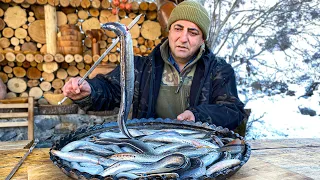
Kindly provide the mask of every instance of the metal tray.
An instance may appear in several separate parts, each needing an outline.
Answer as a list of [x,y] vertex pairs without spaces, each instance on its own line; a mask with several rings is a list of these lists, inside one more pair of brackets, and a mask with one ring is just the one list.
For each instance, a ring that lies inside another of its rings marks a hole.
[[[67,144],[73,141],[81,139],[85,137],[106,131],[110,131],[117,130],[118,126],[116,122],[111,122],[100,125],[97,125],[81,128],[63,137],[55,142],[50,150],[50,158],[57,167],[58,167],[68,176],[75,179],[80,179],[87,180],[92,179],[96,180],[101,179],[114,179],[111,177],[104,177],[97,175],[93,175],[86,173],[81,172],[77,170],[71,168],[64,164],[60,158],[55,156],[51,152],[51,150],[59,150]],[[150,127],[150,129],[163,129],[167,128],[188,129],[206,132],[213,132],[218,136],[243,139],[243,137],[236,133],[226,128],[222,128],[221,126],[210,125],[207,123],[183,121],[179,121],[170,119],[165,119],[157,118],[159,119],[150,118],[148,119],[136,119],[128,120],[126,124],[128,128],[137,128],[141,127],[146,128]],[[249,158],[251,153],[251,149],[249,144],[245,141],[245,149],[240,159],[241,163],[239,165],[219,171],[213,174],[209,177],[206,176],[199,179],[225,179],[231,176],[235,173],[247,162]],[[176,179],[175,177],[165,176],[161,176],[157,177],[153,177],[152,179]]]

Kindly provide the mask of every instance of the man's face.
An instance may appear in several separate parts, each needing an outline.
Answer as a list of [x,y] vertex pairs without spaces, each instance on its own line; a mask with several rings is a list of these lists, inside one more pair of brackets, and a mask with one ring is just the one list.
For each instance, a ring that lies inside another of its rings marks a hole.
[[188,62],[194,55],[198,50],[200,47],[204,42],[203,38],[203,34],[199,27],[195,24],[189,21],[183,20],[178,20],[171,25],[168,36],[170,49],[172,54],[172,55],[176,61],[183,62]]

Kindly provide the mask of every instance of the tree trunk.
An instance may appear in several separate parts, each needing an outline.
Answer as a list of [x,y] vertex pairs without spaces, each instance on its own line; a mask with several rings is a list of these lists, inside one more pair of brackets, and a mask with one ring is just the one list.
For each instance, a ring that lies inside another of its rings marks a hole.
[[35,62],[40,63],[42,63],[44,59],[43,55],[39,54],[36,54],[34,57]]
[[65,61],[63,60],[65,59],[63,55],[61,54],[56,54],[54,58],[56,62],[60,63]]
[[16,93],[20,93],[24,92],[27,88],[27,85],[25,81],[21,78],[18,78],[17,77],[9,79],[7,83],[8,89],[12,92]]
[[74,66],[69,66],[67,70],[67,72],[70,76],[74,77],[78,75],[79,74],[79,70]]
[[148,20],[146,21],[142,24],[141,31],[141,35],[146,39],[153,40],[158,39],[161,35],[161,27],[159,23],[157,22],[152,21]]
[[58,79],[62,79],[63,80],[67,78],[68,76],[68,74],[66,70],[65,69],[61,69],[61,68],[57,71],[56,75]]
[[9,7],[4,14],[4,21],[5,21],[7,26],[12,28],[15,29],[19,28],[21,26],[27,22],[27,14],[25,9],[23,9],[19,6],[12,6],[14,7]]
[[29,35],[34,41],[39,43],[44,44],[46,43],[46,35],[45,20],[37,20],[35,21],[29,25],[28,31]]
[[42,72],[42,77],[44,81],[51,82],[53,81],[55,77],[53,73]]
[[41,72],[35,67],[30,67],[27,71],[27,77],[30,79],[40,79],[41,77]]
[[46,91],[50,91],[52,86],[51,87],[51,83],[46,81],[44,81],[40,83],[40,87],[42,90],[46,92]]
[[61,89],[62,88],[64,84],[63,80],[59,79],[55,79],[52,83],[52,87],[55,89]]
[[26,56],[24,54],[20,53],[19,53],[17,54],[16,55],[16,60],[17,62],[21,62],[21,63],[25,61],[26,60]]
[[29,88],[36,87],[40,84],[40,81],[36,79],[32,79],[34,80],[29,80],[27,81],[27,85]]
[[17,77],[22,77],[26,76],[26,70],[24,68],[20,67],[14,67],[13,70],[13,74]]
[[36,87],[32,87],[29,91],[29,95],[30,97],[34,97],[35,101],[36,100],[42,97],[43,93],[44,92],[40,89],[42,88]]
[[58,68],[58,64],[55,62],[46,62],[44,63],[43,64],[43,71],[48,73],[52,73],[56,71]]

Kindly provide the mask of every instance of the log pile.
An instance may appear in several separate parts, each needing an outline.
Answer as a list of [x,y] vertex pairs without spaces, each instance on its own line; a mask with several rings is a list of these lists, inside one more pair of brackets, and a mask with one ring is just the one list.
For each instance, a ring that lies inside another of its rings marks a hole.
[[[66,82],[72,77],[79,76],[83,76],[100,56],[112,43],[116,37],[114,33],[100,28],[100,23],[117,22],[127,25],[138,15],[142,13],[144,15],[130,31],[132,36],[134,55],[147,56],[157,44],[159,44],[164,35],[157,20],[157,5],[154,3],[117,0],[110,1],[108,0],[61,0],[57,1],[53,0],[4,0],[0,4],[0,77],[7,86],[8,89],[7,98],[33,96],[37,100],[38,104],[49,104],[42,95],[51,93],[58,94],[62,93],[61,89]],[[89,78],[93,78],[98,73],[106,73],[112,70],[119,62],[119,42],[103,60]],[[74,25],[80,28],[80,33],[75,35],[68,31],[60,31],[59,27],[63,27],[65,25]],[[48,36],[46,21],[52,20],[56,19],[56,29],[50,23],[50,29],[56,31],[56,34]],[[103,33],[97,38],[91,38],[89,33],[99,29]],[[78,46],[82,48],[81,53],[73,53],[70,49]],[[44,17],[48,10],[56,17]]]

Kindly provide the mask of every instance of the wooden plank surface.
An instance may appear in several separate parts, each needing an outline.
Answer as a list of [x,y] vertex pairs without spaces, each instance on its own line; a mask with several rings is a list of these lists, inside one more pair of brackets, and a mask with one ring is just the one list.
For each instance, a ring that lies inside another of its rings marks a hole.
[[22,149],[29,148],[33,142],[33,140],[21,140],[19,141],[1,141],[0,144],[0,150],[7,150]]
[[17,118],[28,117],[28,112],[15,112],[13,113],[2,113],[0,114],[0,118],[13,118],[13,117]]
[[[69,180],[70,178],[63,173],[60,169],[53,164],[49,157],[49,148],[35,148],[29,155],[15,174],[12,179],[13,180]],[[27,148],[22,150],[0,151],[0,179],[5,179],[10,172],[13,168],[15,166],[28,150]]]
[[72,180],[72,178],[71,178],[66,175],[56,166],[55,167],[51,161],[51,164],[46,164],[38,166],[32,166],[27,169],[28,180]]
[[253,150],[266,149],[270,149],[289,148],[301,148],[316,147],[320,147],[320,138],[299,138],[295,139],[282,139],[256,140],[252,140],[248,141],[251,146]]
[[17,104],[0,104],[0,108],[4,108],[2,109],[9,108],[28,108],[29,105],[26,103],[19,103],[21,104],[15,103]]
[[301,174],[296,173],[272,164],[270,163],[265,162],[259,158],[253,157],[249,159],[249,160],[238,172],[229,178],[231,180],[299,180],[312,180],[312,178],[306,176]]
[[2,122],[0,123],[0,127],[19,127],[28,126],[28,121],[24,121],[22,122]]
[[[257,180],[255,179],[263,180],[268,179],[275,180],[280,179],[282,180],[319,179],[320,175],[320,148],[314,146],[310,147],[312,143],[316,145],[320,140],[320,139],[307,139],[303,140],[285,140],[287,141],[279,140],[257,141],[251,142],[253,150],[249,161],[235,174],[228,179],[234,180],[238,179],[245,180]],[[49,158],[49,148],[36,148],[27,158],[14,176],[13,179],[23,180],[28,178],[38,180],[38,179],[49,180],[63,179],[70,180],[59,168],[55,166]],[[23,156],[27,150],[12,150],[10,151],[0,151],[0,179],[4,179],[15,165]],[[303,141],[305,141],[307,146],[303,148]],[[286,142],[287,146],[283,143]]]
[[265,162],[279,166],[281,168],[301,174],[309,177],[315,179],[320,179],[320,138],[312,138],[308,139],[292,139],[270,140],[249,141],[253,149],[251,156],[258,158]]
[[0,103],[7,104],[22,103],[26,103],[28,102],[28,98],[26,97],[13,97],[15,98],[4,99],[0,100]]

